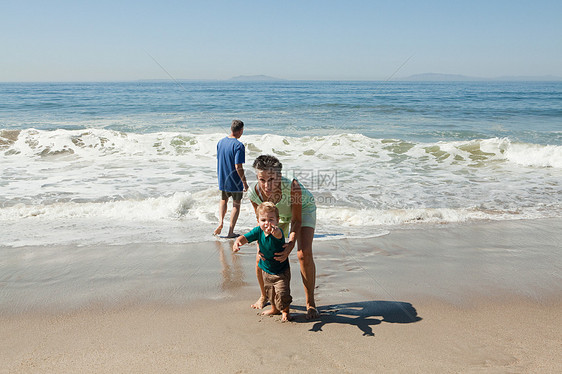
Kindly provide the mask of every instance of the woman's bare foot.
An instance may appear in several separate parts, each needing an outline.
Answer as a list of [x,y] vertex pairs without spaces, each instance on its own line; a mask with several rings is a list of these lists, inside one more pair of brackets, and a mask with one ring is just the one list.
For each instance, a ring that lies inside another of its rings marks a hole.
[[310,306],[308,307],[307,308],[306,320],[317,319],[319,316],[319,314],[315,306]]
[[266,297],[262,296],[260,296],[260,298],[253,304],[250,306],[254,309],[262,309],[267,305],[268,301]]
[[215,229],[214,234],[215,236],[220,234],[222,230],[223,226],[223,224],[221,224]]
[[287,312],[283,311],[282,313],[282,317],[281,321],[283,322],[287,322],[292,320],[292,317],[289,312]]
[[241,235],[234,233],[230,233],[225,237],[228,238],[236,238]]
[[273,308],[270,309],[265,311],[261,313],[261,315],[266,316],[278,315],[282,313],[278,310],[279,309]]

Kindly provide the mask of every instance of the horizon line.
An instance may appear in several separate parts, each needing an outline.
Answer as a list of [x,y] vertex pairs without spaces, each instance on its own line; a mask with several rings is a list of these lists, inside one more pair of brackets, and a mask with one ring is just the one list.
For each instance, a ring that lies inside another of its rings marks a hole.
[[[507,82],[511,81],[518,82],[553,82],[562,81],[562,77],[553,75],[521,75],[490,77],[484,77],[468,76],[460,74],[434,73],[420,73],[402,77],[396,77],[392,79],[374,78],[365,79],[359,78],[354,79],[322,78],[293,79],[281,78],[261,74],[255,75],[241,75],[229,78],[179,78],[175,81],[194,82],[223,82],[242,83],[246,82],[250,83],[301,82],[389,82],[466,82],[493,82],[502,81]],[[138,78],[134,79],[128,79],[70,80],[24,80],[0,81],[1,84],[12,83],[123,83],[146,82],[169,82],[173,80],[167,78]]]

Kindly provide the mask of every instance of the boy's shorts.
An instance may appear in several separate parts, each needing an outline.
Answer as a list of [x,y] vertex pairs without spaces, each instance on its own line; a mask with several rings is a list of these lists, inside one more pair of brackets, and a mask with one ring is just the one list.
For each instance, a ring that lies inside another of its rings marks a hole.
[[233,192],[221,191],[221,195],[222,200],[228,200],[229,197],[232,197],[234,201],[241,201],[243,196],[243,192]]
[[290,267],[288,266],[286,270],[278,274],[270,274],[265,271],[262,272],[266,294],[269,300],[278,310],[282,311],[289,307],[292,301],[292,298],[290,294],[290,282],[291,276]]

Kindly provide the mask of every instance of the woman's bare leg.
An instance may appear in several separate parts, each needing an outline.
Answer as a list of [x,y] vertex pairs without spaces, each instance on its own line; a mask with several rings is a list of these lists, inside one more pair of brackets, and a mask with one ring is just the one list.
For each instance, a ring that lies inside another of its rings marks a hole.
[[[268,300],[266,295],[265,290],[264,282],[261,267],[260,269],[258,265],[260,258],[258,253],[256,257],[256,275],[260,289],[261,294],[259,299],[253,304],[251,306],[252,308],[257,309],[263,309],[267,304]],[[259,251],[259,246],[258,249]]]
[[298,243],[298,256],[303,283],[306,297],[307,319],[313,319],[318,317],[314,296],[316,272],[315,264],[313,259],[312,248],[312,244],[314,236],[314,228],[308,227],[302,227],[301,229],[300,236],[297,241]]

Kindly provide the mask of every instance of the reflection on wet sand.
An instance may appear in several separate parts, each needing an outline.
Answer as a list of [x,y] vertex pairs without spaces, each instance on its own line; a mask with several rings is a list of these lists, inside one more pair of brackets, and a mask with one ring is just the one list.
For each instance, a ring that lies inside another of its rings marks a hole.
[[231,241],[224,242],[222,241],[216,241],[215,243],[222,267],[222,280],[220,286],[222,291],[234,291],[248,284],[244,279],[245,275],[244,276],[243,266],[241,262],[240,256],[236,256],[232,251]]

